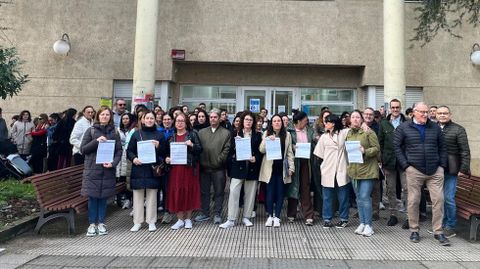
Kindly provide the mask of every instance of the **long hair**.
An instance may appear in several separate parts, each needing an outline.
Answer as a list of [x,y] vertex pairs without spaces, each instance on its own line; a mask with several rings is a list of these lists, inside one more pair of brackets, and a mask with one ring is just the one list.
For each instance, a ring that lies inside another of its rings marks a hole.
[[[278,135],[280,139],[282,152],[282,158],[283,158],[285,151],[285,142],[287,133],[286,129],[283,124],[282,117],[277,113],[272,116],[270,120],[270,124],[268,126],[266,131],[266,135],[267,137],[272,135]],[[281,127],[279,133],[277,134],[275,132],[273,129],[273,120],[276,116],[277,117],[280,119],[281,123]]]
[[[135,117],[133,114],[129,113],[125,112],[127,113],[123,113],[120,118],[120,124],[119,126],[120,130],[125,131],[123,132],[129,131],[133,128],[134,128],[136,123],[135,121]],[[123,120],[122,120],[124,116],[127,116],[129,118],[129,122],[128,126],[126,126],[123,124]]]
[[249,110],[245,110],[240,116],[240,121],[239,128],[237,129],[242,130],[244,129],[244,121],[246,116],[250,116],[253,120],[252,125],[252,131],[256,129],[256,118],[254,114]]
[[326,117],[325,122],[330,122],[334,124],[334,127],[332,131],[333,133],[337,133],[344,128],[342,122],[341,118],[334,114],[331,114]]
[[20,121],[23,121],[23,114],[26,114],[24,113],[28,114],[28,118],[27,121],[30,122],[32,121],[30,120],[32,120],[30,111],[26,110],[22,110],[24,111],[21,111],[19,115],[20,115]]

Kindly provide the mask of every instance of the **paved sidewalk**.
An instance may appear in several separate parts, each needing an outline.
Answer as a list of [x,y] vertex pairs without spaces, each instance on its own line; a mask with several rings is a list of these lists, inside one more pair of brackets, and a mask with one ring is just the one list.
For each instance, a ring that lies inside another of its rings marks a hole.
[[342,268],[480,268],[480,242],[471,243],[458,236],[451,239],[452,247],[441,247],[426,230],[430,226],[429,222],[422,223],[421,242],[417,244],[409,242],[410,231],[401,229],[399,225],[392,227],[386,226],[388,212],[383,211],[381,220],[374,223],[375,234],[369,239],[352,233],[358,224],[358,219],[352,218],[349,226],[343,229],[323,229],[319,221],[312,227],[304,225],[302,221],[291,223],[282,222],[281,228],[268,228],[264,226],[265,217],[262,211],[254,221],[255,226],[247,228],[241,224],[225,231],[211,222],[195,223],[193,229],[174,231],[170,229],[170,225],[158,225],[157,232],[149,233],[145,227],[137,233],[129,232],[132,222],[129,211],[109,207],[110,213],[107,217],[108,235],[90,238],[83,235],[87,227],[86,216],[79,216],[77,226],[78,234],[71,236],[66,235],[66,225],[62,220],[46,226],[40,235],[29,233],[21,236],[0,247],[5,248],[5,253],[0,256],[0,268],[64,268],[80,268],[84,267],[105,268],[135,267],[140,268],[247,268],[310,268],[317,267]]

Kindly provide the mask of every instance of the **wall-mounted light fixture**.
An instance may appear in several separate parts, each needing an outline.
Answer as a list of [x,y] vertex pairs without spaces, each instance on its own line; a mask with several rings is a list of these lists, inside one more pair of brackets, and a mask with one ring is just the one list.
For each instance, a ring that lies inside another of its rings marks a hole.
[[53,48],[54,52],[60,55],[68,55],[69,52],[71,48],[70,41],[68,34],[64,33],[62,36],[62,38],[58,40],[53,44]]
[[475,65],[480,65],[480,45],[477,43],[475,43],[472,48],[472,50],[470,56],[471,62]]

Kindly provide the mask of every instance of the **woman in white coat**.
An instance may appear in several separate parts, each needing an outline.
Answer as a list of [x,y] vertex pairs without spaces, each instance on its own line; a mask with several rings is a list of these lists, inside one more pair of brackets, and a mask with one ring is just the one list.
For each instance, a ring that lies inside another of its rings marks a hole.
[[72,152],[74,160],[74,165],[84,164],[84,157],[81,152],[80,148],[83,137],[85,133],[93,124],[93,119],[95,115],[95,109],[91,106],[85,106],[82,111],[82,116],[77,120],[71,133],[69,141],[73,148]]
[[276,160],[268,160],[268,154],[263,158],[260,170],[259,181],[267,183],[266,192],[266,209],[269,216],[265,224],[268,227],[280,227],[280,216],[283,205],[284,197],[284,184],[291,183],[291,177],[295,170],[294,163],[294,157],[292,147],[292,140],[290,135],[284,126],[280,115],[276,114],[272,117],[270,124],[264,134],[259,149],[261,153],[266,153],[266,139],[274,140],[279,137],[281,147],[282,159]]

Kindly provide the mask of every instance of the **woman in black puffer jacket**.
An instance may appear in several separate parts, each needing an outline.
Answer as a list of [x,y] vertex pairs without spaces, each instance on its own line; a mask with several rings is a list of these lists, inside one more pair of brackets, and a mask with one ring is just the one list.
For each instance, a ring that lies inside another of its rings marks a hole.
[[[104,223],[108,197],[115,196],[115,189],[116,179],[115,174],[117,165],[120,161],[122,153],[122,148],[119,135],[116,132],[113,122],[113,112],[108,108],[101,108],[98,112],[96,116],[94,125],[88,129],[84,134],[80,148],[85,157],[84,170],[84,175],[81,192],[81,196],[88,196],[88,213],[90,226],[87,231],[87,236],[93,236],[97,234],[102,235],[108,234]],[[96,164],[96,157],[99,144],[108,140],[115,140],[115,147],[113,159],[111,163]],[[98,227],[94,226],[98,222]]]
[[[165,158],[167,145],[162,133],[157,130],[155,123],[155,117],[154,113],[149,111],[140,117],[141,126],[132,136],[128,144],[127,157],[133,164],[131,174],[131,187],[133,191],[133,199],[134,225],[131,229],[132,232],[137,232],[145,220],[149,225],[149,231],[156,231],[157,211],[157,192],[160,185],[160,178],[154,177],[153,172],[152,163],[144,164],[140,161],[138,154],[137,147],[137,142],[150,140],[155,145],[156,155],[156,164],[158,164]],[[146,219],[144,216],[144,197],[146,204]]]

